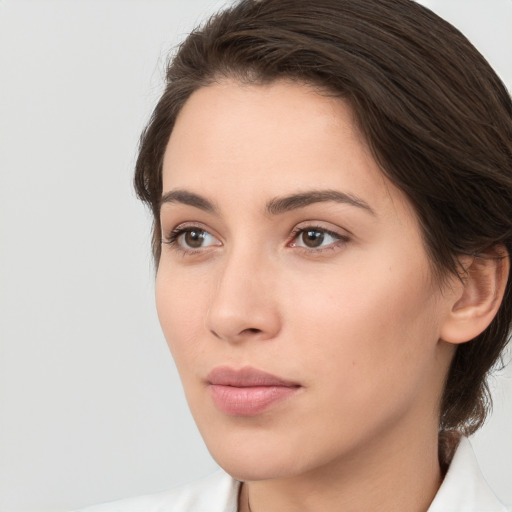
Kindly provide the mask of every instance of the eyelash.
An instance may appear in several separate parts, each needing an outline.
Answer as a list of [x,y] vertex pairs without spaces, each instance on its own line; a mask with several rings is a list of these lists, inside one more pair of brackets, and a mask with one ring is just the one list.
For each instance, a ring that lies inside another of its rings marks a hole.
[[186,225],[188,226],[179,225],[171,231],[168,237],[161,240],[162,243],[170,246],[174,250],[184,255],[193,255],[199,253],[204,252],[205,248],[196,248],[198,249],[188,248],[184,247],[179,244],[178,240],[181,236],[193,231],[198,231],[207,233],[213,236],[208,230],[200,225]]
[[[296,248],[296,250],[301,250],[311,254],[318,254],[326,251],[333,250],[346,243],[351,239],[347,236],[321,226],[315,225],[306,225],[308,226],[297,227],[292,230],[287,246]],[[198,249],[182,247],[178,241],[181,236],[192,231],[199,231],[204,232],[211,236],[213,236],[207,229],[199,225],[190,225],[184,226],[180,225],[173,229],[167,237],[161,240],[162,243],[168,245],[174,250],[184,255],[193,255],[204,252],[209,246],[197,248]],[[331,237],[336,240],[325,247],[311,248],[296,245],[298,238],[301,234],[308,232],[318,232]]]
[[[304,246],[291,245],[299,250],[303,250],[311,254],[312,253],[317,254],[333,250],[346,243],[351,239],[347,236],[321,226],[315,225],[296,227],[291,234],[291,241],[294,245],[301,234],[309,232],[318,232],[332,237],[335,241],[324,247],[312,248],[302,247]],[[290,245],[289,241],[288,245]]]

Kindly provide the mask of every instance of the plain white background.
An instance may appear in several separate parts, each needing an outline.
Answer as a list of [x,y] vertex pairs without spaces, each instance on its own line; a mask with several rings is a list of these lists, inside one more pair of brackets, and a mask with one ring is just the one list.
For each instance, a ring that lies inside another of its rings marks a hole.
[[[160,330],[154,309],[149,216],[135,198],[131,184],[137,139],[162,88],[165,55],[191,28],[225,2],[209,0],[0,0],[0,474],[0,512],[57,511],[122,497],[161,490],[206,474],[216,467],[206,451],[185,404],[177,374]],[[427,4],[464,31],[489,59],[512,89],[512,0],[425,0]],[[490,482],[502,498],[512,503],[512,370],[510,366],[494,380],[495,414],[474,441],[478,457]]]

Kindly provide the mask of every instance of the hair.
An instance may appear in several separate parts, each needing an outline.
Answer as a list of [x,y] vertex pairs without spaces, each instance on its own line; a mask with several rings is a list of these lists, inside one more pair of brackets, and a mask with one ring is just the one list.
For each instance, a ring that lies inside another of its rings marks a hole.
[[[468,254],[481,257],[492,248],[501,247],[512,253],[512,102],[506,88],[484,58],[458,30],[426,8],[410,0],[243,0],[217,14],[187,37],[168,64],[165,89],[142,136],[135,174],[135,186],[139,198],[150,206],[154,215],[153,254],[157,266],[161,248],[160,206],[163,155],[178,114],[190,95],[199,88],[227,79],[234,79],[244,83],[264,84],[283,79],[314,86],[347,102],[351,107],[362,135],[385,176],[407,195],[420,221],[426,248],[435,276],[460,275],[457,256]],[[446,437],[472,433],[482,426],[491,403],[486,381],[489,372],[497,363],[509,337],[512,314],[512,286],[509,274],[504,297],[499,310],[489,327],[473,340],[458,346],[447,376],[440,406],[440,432]]]

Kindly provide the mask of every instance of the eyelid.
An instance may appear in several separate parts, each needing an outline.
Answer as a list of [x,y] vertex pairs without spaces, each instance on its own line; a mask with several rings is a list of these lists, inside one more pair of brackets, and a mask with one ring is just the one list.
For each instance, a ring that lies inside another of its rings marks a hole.
[[[321,253],[322,251],[335,249],[341,245],[345,244],[351,240],[351,235],[347,231],[340,228],[336,229],[329,228],[321,224],[317,221],[305,221],[294,227],[290,236],[290,240],[287,245],[298,250],[303,250],[309,253]],[[335,239],[335,241],[323,246],[316,247],[316,248],[296,244],[296,241],[299,235],[308,231],[316,231],[324,233]]]
[[[286,244],[289,247],[312,254],[319,254],[324,251],[329,250],[334,250],[345,244],[351,240],[352,236],[347,230],[337,227],[327,227],[320,221],[303,221],[294,227],[290,235]],[[185,255],[204,254],[215,248],[223,245],[221,238],[212,229],[201,222],[193,221],[187,221],[177,225],[169,231],[167,236],[162,235],[161,239],[161,243],[170,246],[172,249]],[[184,234],[193,230],[202,231],[206,233],[218,242],[196,248],[187,246],[179,242],[179,238],[183,236]],[[308,231],[317,231],[329,236],[335,240],[325,245],[321,245],[317,247],[309,247],[305,245],[297,245],[297,239],[300,234]]]
[[[215,234],[213,230],[200,222],[194,222],[188,221],[179,224],[170,230],[166,236],[162,235],[160,243],[168,245],[173,249],[186,255],[190,255],[198,253],[203,253],[213,247],[218,247],[222,245],[222,242],[219,236]],[[202,247],[194,248],[181,245],[178,241],[181,236],[188,232],[193,231],[193,230],[202,231],[206,233],[219,242],[219,243],[212,244]]]

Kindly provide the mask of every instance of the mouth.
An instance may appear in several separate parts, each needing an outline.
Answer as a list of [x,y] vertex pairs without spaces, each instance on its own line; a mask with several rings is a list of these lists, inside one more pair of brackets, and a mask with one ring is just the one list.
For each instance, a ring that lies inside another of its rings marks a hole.
[[214,405],[223,413],[233,416],[254,416],[262,413],[276,404],[289,398],[300,390],[301,386],[297,383],[282,379],[271,374],[249,367],[236,369],[224,366],[216,368],[209,373],[206,379]]

